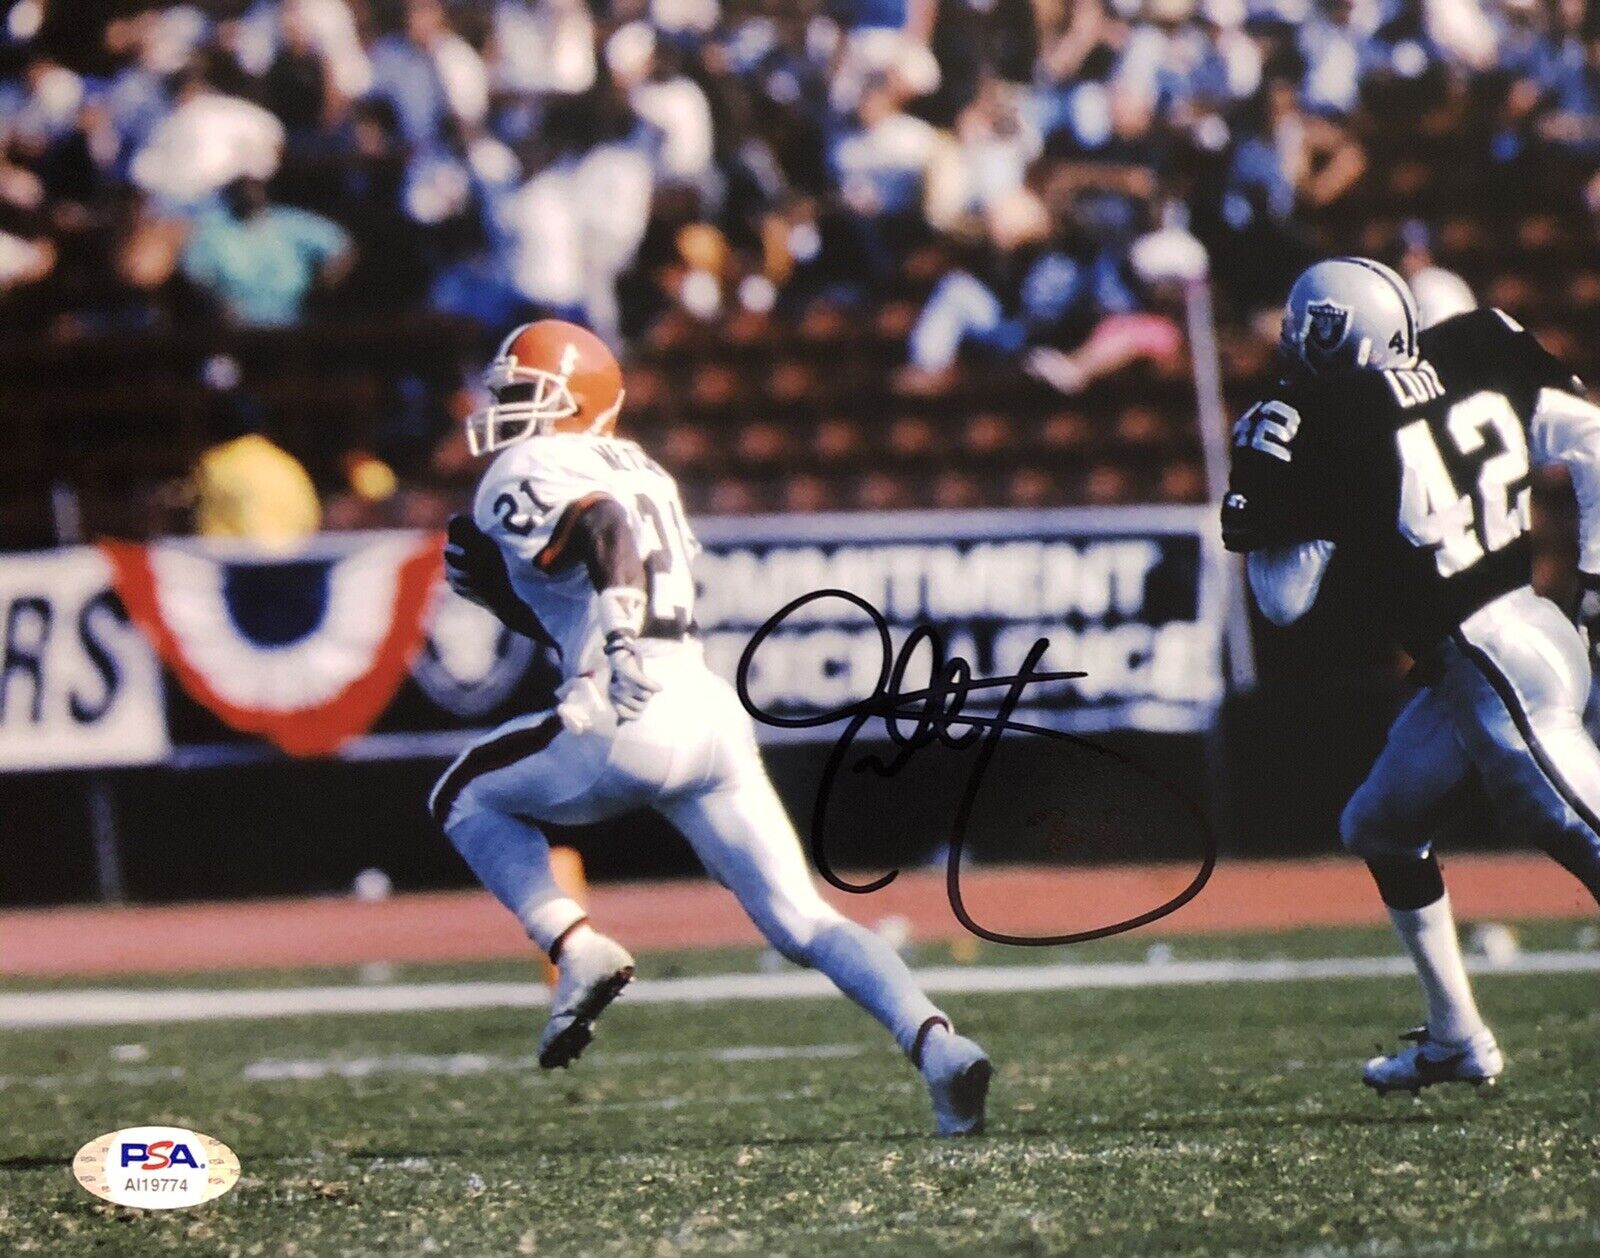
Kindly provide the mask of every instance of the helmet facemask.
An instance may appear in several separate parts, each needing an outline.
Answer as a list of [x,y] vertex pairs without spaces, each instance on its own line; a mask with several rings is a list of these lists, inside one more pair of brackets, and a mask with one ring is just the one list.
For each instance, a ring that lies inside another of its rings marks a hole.
[[484,384],[494,398],[493,404],[469,414],[465,423],[469,449],[474,456],[492,453],[531,437],[550,433],[555,423],[578,413],[579,407],[566,378],[553,372],[519,365],[514,357],[497,358],[485,373]]

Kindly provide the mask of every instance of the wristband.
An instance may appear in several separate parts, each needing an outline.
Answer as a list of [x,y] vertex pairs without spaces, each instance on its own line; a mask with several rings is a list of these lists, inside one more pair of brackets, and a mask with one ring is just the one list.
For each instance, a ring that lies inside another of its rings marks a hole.
[[608,639],[614,634],[637,636],[643,629],[646,604],[646,596],[642,590],[628,586],[613,586],[599,593],[599,622],[604,636]]

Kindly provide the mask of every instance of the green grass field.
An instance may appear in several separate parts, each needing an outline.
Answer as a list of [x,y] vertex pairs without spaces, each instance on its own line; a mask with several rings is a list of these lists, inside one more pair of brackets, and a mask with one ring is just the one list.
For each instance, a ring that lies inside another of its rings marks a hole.
[[[965,1143],[932,1140],[922,1086],[872,1023],[840,1001],[615,1007],[582,1064],[555,1077],[527,1064],[540,1014],[501,1010],[7,1033],[0,1037],[0,1253],[455,1254],[1267,1253],[1282,1254],[1600,1253],[1600,982],[1591,974],[1481,977],[1478,992],[1511,1062],[1504,1086],[1487,1095],[1461,1088],[1381,1101],[1355,1082],[1360,1060],[1416,1017],[1413,983],[1394,979],[972,996],[946,1002],[963,1028],[983,1040],[998,1062],[989,1135]],[[245,1177],[230,1195],[192,1211],[144,1214],[96,1202],[72,1181],[66,1164],[79,1144],[114,1127],[172,1122],[223,1138],[241,1157]],[[1289,937],[1173,943],[1179,956],[1350,955],[1393,951],[1373,932],[1298,933]],[[1532,944],[1570,948],[1576,926],[1549,926],[1524,934]],[[703,969],[703,958],[650,958],[649,974]],[[725,953],[717,969],[751,962]],[[307,1077],[282,1078],[291,1059]]]

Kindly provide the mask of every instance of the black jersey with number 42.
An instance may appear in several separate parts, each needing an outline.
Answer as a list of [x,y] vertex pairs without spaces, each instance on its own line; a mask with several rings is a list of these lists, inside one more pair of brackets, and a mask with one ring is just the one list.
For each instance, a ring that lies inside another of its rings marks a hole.
[[1422,653],[1486,603],[1529,582],[1530,427],[1541,388],[1581,391],[1581,384],[1527,332],[1498,310],[1484,309],[1452,317],[1421,334],[1419,362],[1414,368],[1353,373],[1286,383],[1245,412],[1234,427],[1232,476],[1222,512],[1225,543],[1239,551],[1319,539],[1336,542],[1340,562],[1360,565],[1360,582],[1384,626],[1414,655]]

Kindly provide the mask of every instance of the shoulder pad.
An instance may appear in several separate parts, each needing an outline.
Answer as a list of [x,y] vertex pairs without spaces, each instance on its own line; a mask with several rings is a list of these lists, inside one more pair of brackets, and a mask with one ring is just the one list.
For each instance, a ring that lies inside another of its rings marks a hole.
[[612,472],[590,441],[567,441],[549,437],[535,437],[502,451],[485,470],[474,499],[474,521],[488,532],[511,518],[515,526],[505,525],[520,535],[536,529],[571,501],[597,491],[604,492]]

